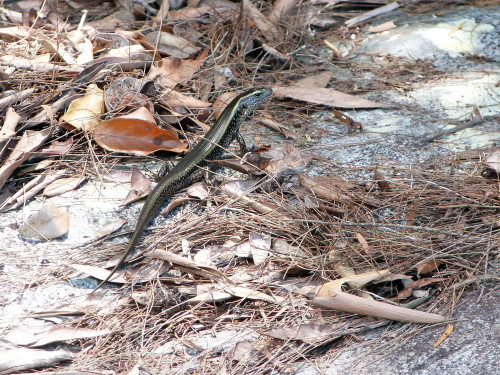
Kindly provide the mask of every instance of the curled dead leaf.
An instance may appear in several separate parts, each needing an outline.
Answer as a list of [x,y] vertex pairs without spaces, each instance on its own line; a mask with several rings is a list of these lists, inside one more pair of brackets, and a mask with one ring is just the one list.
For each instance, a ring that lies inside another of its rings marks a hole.
[[400,321],[419,323],[435,323],[442,322],[446,320],[444,316],[437,314],[423,312],[372,300],[356,296],[340,291],[330,292],[331,297],[317,297],[308,302],[312,305],[328,309],[363,315],[373,316],[379,318]]
[[434,348],[436,348],[452,333],[454,329],[454,325],[453,324],[449,324],[446,328],[442,334],[434,344]]

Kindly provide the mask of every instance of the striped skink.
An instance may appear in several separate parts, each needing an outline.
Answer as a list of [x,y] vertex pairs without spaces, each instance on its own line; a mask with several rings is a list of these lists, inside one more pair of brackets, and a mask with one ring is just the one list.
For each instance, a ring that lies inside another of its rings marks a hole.
[[157,184],[147,198],[138,219],[134,233],[122,257],[106,278],[93,290],[95,291],[108,281],[112,276],[124,263],[129,254],[135,249],[144,231],[163,203],[176,192],[190,185],[193,181],[193,174],[200,167],[206,166],[209,160],[215,160],[221,157],[227,147],[236,139],[242,141],[239,131],[240,126],[245,119],[252,113],[254,109],[271,96],[272,92],[269,88],[255,88],[244,92],[236,97],[224,110],[216,122],[207,133]]

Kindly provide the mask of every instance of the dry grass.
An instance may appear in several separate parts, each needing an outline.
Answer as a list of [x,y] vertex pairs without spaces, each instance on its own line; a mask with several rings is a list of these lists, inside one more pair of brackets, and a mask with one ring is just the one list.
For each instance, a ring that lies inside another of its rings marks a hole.
[[[377,207],[351,202],[343,203],[325,202],[348,214],[342,217],[333,217],[323,211],[306,209],[285,190],[264,193],[267,199],[271,198],[290,215],[291,221],[267,218],[236,202],[226,205],[227,199],[216,197],[209,209],[193,207],[170,225],[176,230],[163,230],[146,239],[146,244],[156,242],[159,248],[179,249],[182,239],[188,239],[194,250],[225,242],[235,235],[245,239],[253,232],[270,235],[274,239],[281,238],[310,254],[309,259],[274,253],[267,263],[259,267],[249,265],[247,260],[236,258],[218,267],[227,277],[242,271],[252,273],[253,279],[247,283],[252,289],[287,298],[282,304],[237,299],[225,303],[153,307],[137,305],[127,297],[108,314],[84,318],[78,323],[88,327],[117,329],[118,334],[99,339],[81,360],[88,366],[90,358],[101,367],[115,368],[117,362],[127,369],[141,358],[152,368],[170,368],[165,373],[185,373],[189,366],[199,362],[198,373],[209,374],[219,373],[223,367],[230,373],[268,373],[272,368],[285,372],[289,363],[327,353],[331,355],[351,345],[350,335],[367,340],[380,340],[380,336],[374,337],[367,332],[379,325],[373,322],[352,330],[357,318],[349,314],[320,311],[305,304],[299,294],[287,291],[293,285],[312,285],[339,277],[338,268],[340,263],[357,273],[386,269],[417,278],[417,265],[433,257],[443,262],[430,276],[445,278],[431,288],[432,296],[420,309],[451,316],[461,293],[473,280],[470,276],[492,275],[500,243],[498,220],[498,180],[481,178],[474,160],[451,160],[439,166],[422,166],[422,170],[397,170],[398,179],[389,179],[392,190],[385,192],[375,190],[364,192],[372,203],[374,198],[380,203]],[[193,327],[202,324],[204,332],[232,330],[245,332],[249,328],[256,332],[305,323],[346,325],[341,338],[318,344],[309,344],[261,337],[251,345],[258,348],[247,361],[233,362],[231,352],[223,352],[222,357],[188,344],[198,335]],[[133,289],[156,294],[206,282],[198,277],[183,273],[181,285],[161,279]],[[179,353],[163,356],[150,353],[173,340],[199,351],[186,362],[185,354]],[[367,290],[383,298],[392,298],[403,286],[397,281],[369,286]],[[384,338],[392,337],[397,332],[394,344],[413,334],[416,326],[395,324],[381,334]],[[362,234],[370,247],[364,250],[355,234]],[[127,290],[117,291],[117,298],[128,294]],[[255,192],[255,196],[264,196],[262,192]],[[364,191],[360,186],[358,195]]]

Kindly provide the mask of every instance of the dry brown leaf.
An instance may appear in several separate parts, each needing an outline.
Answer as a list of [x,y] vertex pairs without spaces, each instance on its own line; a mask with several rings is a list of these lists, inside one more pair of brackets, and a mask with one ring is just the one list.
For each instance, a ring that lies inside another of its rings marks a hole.
[[0,56],[0,60],[11,66],[13,66],[19,69],[23,69],[32,70],[40,73],[47,72],[63,72],[80,73],[83,69],[83,67],[74,65],[70,66],[65,66],[60,64],[56,64],[45,62],[41,62],[24,58],[20,58],[10,55],[4,55]]
[[154,289],[151,289],[147,291],[135,291],[131,293],[131,297],[138,305],[147,306],[159,307],[164,306],[166,301],[163,299],[166,298],[159,293],[155,293]]
[[146,196],[150,193],[152,189],[150,180],[144,176],[136,166],[133,166],[132,170],[131,181],[131,189],[122,203],[123,206],[127,205],[140,199]]
[[293,85],[294,87],[305,88],[325,88],[330,81],[333,75],[334,71],[323,71],[323,72],[305,77],[297,81]]
[[[75,268],[79,272],[85,273],[97,279],[101,280],[105,280],[111,271],[103,268],[88,265],[72,264],[71,263],[71,267]],[[128,282],[125,276],[126,270],[117,270],[113,275],[109,281],[110,282],[124,284]]]
[[74,144],[73,136],[64,141],[53,141],[50,146],[39,151],[34,154],[35,157],[41,158],[51,156],[55,156],[66,155],[72,148]]
[[267,294],[254,290],[250,288],[239,286],[229,286],[222,289],[226,292],[234,296],[244,299],[260,300],[272,303],[280,303],[284,301],[284,297],[275,296],[271,296]]
[[221,185],[221,190],[225,192],[228,196],[230,198],[238,201],[244,203],[258,212],[265,215],[272,214],[274,218],[276,215],[283,218],[289,218],[284,214],[283,214],[279,207],[273,203],[261,199],[257,199],[248,195],[258,187],[254,182],[249,180],[238,180],[228,182]]
[[370,100],[340,92],[332,89],[319,87],[315,88],[280,87],[275,85],[272,89],[274,94],[278,96],[282,96],[311,103],[341,108],[377,108],[388,107],[388,105],[376,103]]
[[74,98],[75,94],[74,90],[69,90],[61,95],[60,98],[53,103],[49,105],[41,105],[41,110],[36,114],[28,119],[31,128],[44,122],[50,121],[52,124],[56,124],[54,114],[61,110],[65,108],[67,103],[70,99]]
[[214,268],[197,263],[187,258],[173,253],[168,251],[158,250],[154,250],[148,252],[144,254],[146,257],[160,259],[168,262],[177,266],[181,271],[210,278],[214,278],[221,281],[225,282],[229,284],[234,284],[226,276],[216,269]]
[[409,297],[413,295],[415,289],[418,289],[430,284],[433,283],[446,280],[445,278],[423,278],[412,282],[405,286],[405,288],[398,292],[398,293],[394,299],[404,299]]
[[333,246],[330,251],[329,256],[330,261],[333,263],[333,270],[342,278],[327,283],[320,289],[320,293],[328,295],[329,288],[334,289],[340,289],[343,283],[347,283],[350,287],[355,288],[358,295],[364,298],[373,299],[373,296],[359,289],[367,283],[376,281],[387,274],[388,270],[374,271],[358,274],[357,274],[353,267],[347,262],[344,254],[338,251],[337,247]]
[[413,293],[413,289],[411,288],[405,287],[405,288],[399,291],[394,299],[396,300],[405,299],[411,297]]
[[496,149],[485,158],[484,163],[490,168],[500,174],[500,149]]
[[69,177],[67,178],[61,178],[53,182],[46,186],[43,192],[43,195],[51,197],[62,194],[66,192],[71,191],[79,187],[87,178],[85,177]]
[[208,13],[212,10],[212,6],[205,6],[193,7],[187,6],[177,10],[169,11],[169,19],[184,19],[182,20],[188,19],[199,18]]
[[80,295],[74,298],[69,302],[50,309],[51,310],[42,310],[31,314],[32,317],[41,318],[46,317],[50,317],[78,315],[83,315],[90,311],[95,310],[102,303],[102,299],[105,293],[106,292],[100,291],[96,293]]
[[164,150],[174,152],[183,152],[187,151],[185,146],[173,132],[159,128],[153,123],[144,120],[124,118],[117,118],[115,119],[107,120],[100,123],[93,133],[93,137],[100,146],[110,151],[125,152],[137,155],[147,155],[159,150]]
[[430,290],[429,290],[416,289],[412,291],[412,293],[413,297],[417,298],[428,297],[430,294]]
[[318,290],[316,294],[317,297],[328,297],[332,295],[341,290],[341,288],[344,283],[348,283],[352,287],[359,288],[363,286],[368,283],[376,281],[381,279],[391,272],[388,270],[378,270],[355,275],[356,274],[339,279],[335,280],[324,283]]
[[173,90],[169,90],[158,99],[159,102],[169,107],[196,108],[208,108],[212,105],[211,103],[202,101],[194,97],[185,95]]
[[452,324],[448,324],[446,328],[442,334],[434,344],[434,348],[436,348],[452,333],[454,329],[454,325]]
[[294,175],[302,171],[309,163],[312,159],[312,154],[301,150],[290,143],[284,143],[260,152],[261,157],[268,160],[267,164],[264,169],[269,173],[273,174],[273,176],[287,176]]
[[[192,122],[196,125],[200,127],[205,133],[209,130],[210,130],[210,126],[205,124],[204,122],[200,121],[200,119],[196,117],[189,117],[185,114],[180,113],[170,108],[169,110],[170,114],[171,115],[166,118],[169,119],[175,118],[175,120],[171,121],[167,121],[167,122],[176,124],[183,120],[183,119],[187,119]],[[207,119],[208,117],[208,111],[207,111],[203,109],[198,112],[201,113],[207,112]],[[161,116],[163,120],[164,118],[165,120],[165,116]]]
[[250,361],[254,358],[254,354],[264,345],[259,343],[257,340],[252,341],[248,340],[244,340],[236,343],[236,344],[231,352],[230,357],[232,360],[241,362],[242,363],[246,363]]
[[407,287],[417,289],[415,288],[420,288],[429,284],[446,280],[446,278],[424,278],[414,281],[406,286]]
[[427,261],[422,263],[417,266],[417,271],[419,275],[422,274],[426,274],[430,273],[438,268],[442,263],[442,261],[432,258]]
[[442,322],[446,320],[444,316],[437,314],[423,312],[372,300],[356,296],[341,291],[331,292],[331,297],[317,297],[309,301],[310,304],[323,308],[363,315],[373,316],[379,318],[399,321],[419,323],[435,323]]
[[40,131],[34,131],[28,130],[24,132],[16,146],[7,159],[0,168],[0,189],[2,188],[7,180],[17,167],[30,157],[34,151],[38,149],[52,133],[52,128],[47,128]]
[[123,112],[127,113],[131,110],[136,110],[128,115],[128,118],[139,118],[148,121],[155,122],[153,114],[154,110],[153,104],[150,97],[159,95],[154,86],[154,82],[150,79],[146,78],[136,78],[126,75],[122,75],[113,80],[111,84],[106,88],[104,98],[105,104],[108,112],[112,112],[119,113]]
[[[12,107],[9,107],[6,112],[4,122],[0,131],[0,160],[4,152],[8,148],[3,147],[11,141],[12,137],[16,135],[16,128],[21,118],[14,110]],[[0,112],[2,109],[0,105]]]
[[95,240],[107,237],[109,235],[114,232],[115,232],[125,225],[128,221],[125,219],[121,219],[105,224],[104,226],[97,230]]
[[362,131],[363,129],[363,125],[359,122],[354,121],[352,118],[334,109],[333,113],[337,120],[347,125],[349,133],[353,133],[357,131]]
[[193,268],[198,269],[201,265],[185,257],[173,253],[168,251],[158,250],[154,250],[156,251],[151,251],[145,254],[148,257],[152,258],[156,258],[164,260],[176,265],[181,266],[188,268]]
[[69,65],[73,65],[77,64],[76,58],[69,52],[65,43],[59,39],[55,42],[45,37],[40,40],[40,44],[46,49],[50,52],[57,55]]
[[299,174],[299,181],[300,185],[309,190],[320,198],[330,201],[339,202],[349,202],[353,200],[351,196],[346,190],[352,186],[348,183],[335,176],[321,176],[313,178],[308,177],[306,174]]
[[182,83],[187,81],[200,69],[202,62],[198,60],[191,59],[187,60],[182,60],[176,57],[167,57],[153,65],[152,65],[147,77],[154,80],[165,88],[174,88],[177,84]]
[[37,342],[29,346],[35,347],[40,346],[55,342],[66,341],[85,338],[89,338],[101,336],[110,334],[112,331],[107,329],[101,330],[97,330],[79,327],[55,327],[46,333],[41,335]]
[[215,119],[218,119],[227,105],[237,96],[237,92],[225,92],[220,95],[217,98],[212,107],[214,108],[214,115]]
[[35,213],[26,219],[26,221],[21,224],[19,228],[19,233],[25,237],[43,240],[48,240],[60,237],[68,233],[70,216],[68,210],[61,210],[53,203],[50,202],[45,204]]
[[271,244],[271,237],[263,234],[252,232],[249,235],[249,239],[251,247],[250,248],[251,254],[255,264],[258,265],[264,263],[270,254]]
[[[146,42],[141,40],[140,42],[146,44],[146,47],[140,44],[131,44],[109,50],[106,54],[102,55],[101,57],[123,58],[127,58],[130,60],[130,55],[138,55],[143,56],[147,49],[153,50],[152,46]],[[142,66],[143,68],[145,64],[144,61],[148,61],[143,59]]]
[[[31,88],[30,89],[26,89],[12,94],[7,96],[0,99],[0,110],[4,110],[3,109],[12,105],[17,102],[21,102],[23,101],[32,95],[35,90],[35,89]],[[2,130],[0,138],[1,139],[5,136]],[[2,128],[3,130],[3,125]]]
[[356,233],[356,237],[362,246],[364,251],[368,254],[370,254],[370,248],[368,243],[364,236],[360,233]]
[[395,1],[394,1],[383,6],[372,10],[350,19],[344,22],[347,27],[352,27],[361,23],[371,18],[391,11],[398,8],[399,4]]
[[152,123],[156,123],[155,118],[153,114],[148,108],[144,107],[141,107],[128,114],[119,117],[119,118],[134,119],[138,119],[143,121],[147,121]]
[[194,197],[201,200],[206,199],[210,194],[209,195],[209,190],[206,183],[203,181],[199,182],[197,182],[189,186],[186,191],[189,196]]
[[77,49],[79,53],[76,59],[76,65],[88,64],[93,61],[94,51],[94,46],[90,39],[88,38],[89,34],[77,29],[72,31],[67,34],[68,39],[71,40],[72,46]]
[[370,26],[367,30],[367,32],[376,33],[385,31],[393,29],[397,27],[394,23],[395,22],[391,20],[383,23],[376,26]]
[[169,203],[161,213],[161,215],[165,216],[167,215],[176,208],[187,202],[192,201],[192,198],[186,197],[177,197],[172,200]]
[[255,7],[250,0],[242,0],[243,4],[243,8],[247,16],[254,21],[257,27],[268,40],[273,40],[278,38],[279,32],[277,28],[274,23],[269,20]]
[[111,169],[99,170],[100,169],[91,171],[92,174],[96,176],[101,180],[122,184],[128,184],[131,180],[131,176],[132,172],[120,169]]
[[172,268],[172,263],[166,262],[159,260],[152,260],[143,265],[132,266],[127,269],[127,274],[126,274],[128,282],[132,285],[150,280],[156,279],[162,274]]
[[210,284],[206,284],[204,285],[197,285],[196,287],[197,295],[186,302],[190,304],[207,303],[221,303],[235,298],[229,293],[222,291],[221,287]]
[[157,50],[162,54],[180,58],[183,59],[188,58],[192,55],[201,50],[201,48],[194,45],[185,39],[181,37],[175,35],[166,31],[154,31],[147,34],[143,39],[148,42],[151,50],[155,50],[154,46],[157,46]]
[[386,192],[391,190],[391,185],[390,183],[382,172],[377,169],[374,173],[373,178],[373,180],[375,180],[381,191]]
[[99,117],[104,111],[104,98],[103,91],[93,83],[87,87],[85,95],[72,101],[69,106],[65,114],[61,116],[60,121],[64,121],[78,129],[82,129],[86,131],[92,131],[99,122]]
[[20,12],[15,11],[11,9],[5,8],[3,8],[2,11],[4,17],[12,24],[21,25],[23,21],[23,14]]
[[290,245],[286,240],[278,238],[274,241],[273,252],[282,256],[289,257],[293,259],[295,258],[299,262],[304,259],[310,258],[311,254],[297,246]]
[[15,345],[6,340],[2,339],[0,342],[0,374],[7,374],[24,370],[28,370],[54,366],[60,362],[70,361],[74,358],[74,354],[66,350],[37,350]]
[[232,250],[232,251],[236,256],[244,258],[249,258],[251,255],[251,246],[249,241],[246,241],[236,245]]
[[67,174],[67,170],[66,169],[54,171],[50,169],[47,169],[40,175],[31,180],[25,185],[19,189],[16,193],[3,202],[0,206],[0,212],[4,212],[18,207],[44,189],[49,184]]
[[265,125],[272,129],[273,129],[281,133],[286,137],[284,138],[290,139],[297,140],[299,135],[292,130],[291,130],[285,127],[279,123],[269,118],[263,118],[258,121]]
[[270,55],[278,60],[283,60],[281,61],[289,62],[293,60],[293,57],[285,54],[279,51],[275,48],[266,43],[262,43],[262,49],[269,55]]
[[269,15],[269,20],[275,24],[279,23],[280,20],[284,19],[288,16],[294,15],[294,9],[300,1],[298,0],[278,0],[274,2]]
[[29,27],[23,26],[14,26],[10,27],[6,27],[0,28],[0,37],[13,37],[21,39],[29,37],[31,29]]

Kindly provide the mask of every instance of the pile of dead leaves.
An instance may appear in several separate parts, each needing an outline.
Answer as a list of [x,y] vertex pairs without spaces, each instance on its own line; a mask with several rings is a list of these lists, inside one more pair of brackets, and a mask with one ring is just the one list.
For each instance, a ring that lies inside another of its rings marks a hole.
[[[316,354],[317,347],[330,348],[344,339],[394,322],[441,323],[452,315],[452,297],[477,280],[476,270],[485,268],[498,246],[498,153],[492,153],[484,163],[470,158],[410,171],[401,168],[388,177],[375,170],[371,184],[352,183],[333,176],[310,177],[303,171],[314,156],[286,143],[278,147],[262,146],[242,159],[224,160],[219,163],[248,176],[192,186],[185,197],[174,200],[168,210],[188,200],[196,200],[165,229],[146,239],[145,246],[154,250],[135,254],[131,260],[140,260],[114,276],[112,282],[133,285],[114,294],[101,292],[83,296],[32,316],[48,323],[28,335],[23,327],[11,330],[0,348],[0,373],[71,361],[71,368],[124,370],[141,367],[150,372],[202,373],[288,371],[292,362]],[[3,124],[0,133],[0,211],[14,210],[40,193],[49,197],[77,188],[90,177],[132,181],[132,190],[125,205],[148,194],[150,182],[136,169],[126,173],[114,168],[113,154],[148,155],[158,151],[185,152],[195,137],[207,131],[212,120],[240,89],[262,84],[273,88],[276,103],[343,108],[382,108],[388,105],[326,87],[333,74],[325,71],[297,80],[291,70],[302,63],[295,57],[315,27],[351,27],[399,6],[396,2],[372,1],[356,6],[334,1],[208,1],[117,2],[121,7],[105,2],[47,2],[19,1],[8,8],[0,8],[0,117]],[[68,215],[50,203],[19,229],[23,236],[40,239],[58,238],[68,232]],[[293,141],[303,136],[286,123],[286,116],[272,110],[259,114],[259,121]],[[74,269],[103,280],[109,271],[96,265],[96,259],[110,256],[101,249],[90,253],[84,263],[74,254]],[[335,110],[335,117],[353,132],[362,130],[362,125]],[[125,224],[119,220],[95,235],[99,241]],[[343,52],[326,40],[339,61]],[[72,346],[64,345],[50,352],[54,344],[72,340]],[[490,171],[481,176],[480,168]]]

